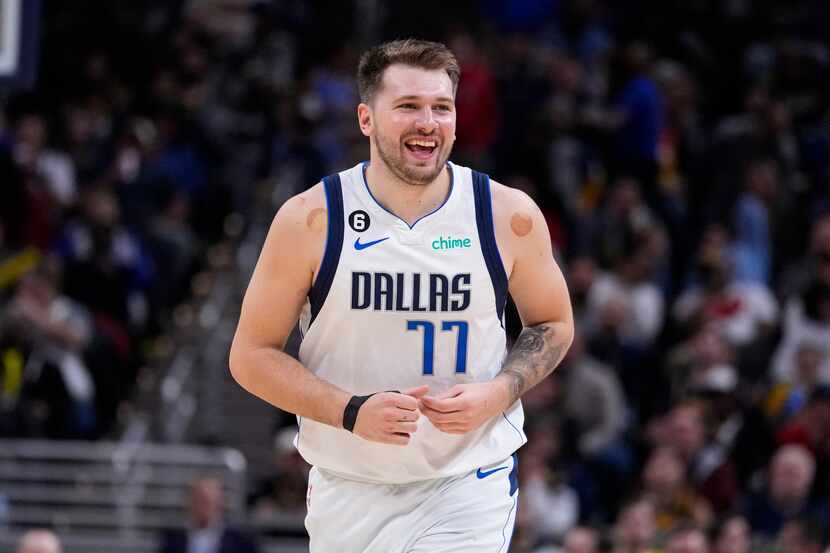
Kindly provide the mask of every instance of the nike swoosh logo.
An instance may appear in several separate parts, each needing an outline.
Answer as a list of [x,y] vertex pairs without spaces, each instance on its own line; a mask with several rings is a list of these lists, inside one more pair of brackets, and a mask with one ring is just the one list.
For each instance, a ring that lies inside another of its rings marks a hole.
[[385,237],[380,239],[364,243],[360,243],[359,236],[355,241],[354,248],[359,251],[370,247],[374,245],[389,239],[389,237]]
[[482,479],[487,477],[494,473],[502,470],[506,470],[508,467],[504,466],[506,467],[499,467],[488,471],[484,471],[480,468],[477,470],[476,475],[478,479]]

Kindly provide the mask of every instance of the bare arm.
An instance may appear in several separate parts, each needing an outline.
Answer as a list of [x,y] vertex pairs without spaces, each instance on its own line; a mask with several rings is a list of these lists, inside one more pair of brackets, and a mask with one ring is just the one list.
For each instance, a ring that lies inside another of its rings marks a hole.
[[236,381],[249,392],[286,411],[336,427],[341,427],[343,411],[351,395],[317,376],[282,350],[297,320],[313,281],[313,276],[322,253],[326,230],[325,202],[321,186],[317,185],[308,191],[287,201],[275,216],[244,298],[240,316],[230,353],[230,370]]
[[563,275],[554,259],[547,225],[541,212],[532,200],[523,193],[494,183],[494,214],[496,218],[497,238],[511,265],[509,291],[517,307],[524,327],[510,352],[496,381],[506,386],[508,402],[510,406],[531,388],[551,373],[564,357],[573,339],[573,319],[569,296]]

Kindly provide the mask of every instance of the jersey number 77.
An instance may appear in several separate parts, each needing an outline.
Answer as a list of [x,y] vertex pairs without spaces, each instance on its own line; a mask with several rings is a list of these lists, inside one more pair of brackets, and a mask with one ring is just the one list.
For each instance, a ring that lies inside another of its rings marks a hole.
[[[424,339],[423,342],[423,375],[433,374],[434,354],[435,326],[432,321],[416,320],[409,320],[407,323],[407,330],[416,331],[420,328],[423,328]],[[466,373],[468,330],[468,322],[464,321],[443,321],[441,324],[441,331],[451,331],[457,327],[457,339],[455,373]]]

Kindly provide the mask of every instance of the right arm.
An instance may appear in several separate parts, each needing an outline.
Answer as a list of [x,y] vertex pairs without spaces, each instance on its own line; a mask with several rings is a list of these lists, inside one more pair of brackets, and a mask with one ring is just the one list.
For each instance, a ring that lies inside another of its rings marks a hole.
[[[230,369],[234,378],[244,389],[283,410],[338,428],[342,428],[344,410],[352,394],[318,377],[307,368],[283,351],[289,335],[297,321],[322,258],[327,230],[324,191],[320,184],[288,200],[275,216],[243,300],[239,321],[230,351]],[[368,440],[404,444],[408,442],[408,434],[415,431],[417,400],[404,394],[380,394],[375,395],[361,407],[353,432]]]

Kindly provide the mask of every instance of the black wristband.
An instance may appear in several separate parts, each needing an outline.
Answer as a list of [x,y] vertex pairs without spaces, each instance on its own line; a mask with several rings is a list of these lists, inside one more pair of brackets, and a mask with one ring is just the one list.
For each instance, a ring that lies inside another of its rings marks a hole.
[[353,432],[354,427],[360,407],[374,394],[363,396],[352,396],[344,410],[343,417],[343,428],[351,432]]
[[[371,397],[377,393],[364,396],[352,396],[344,410],[343,419],[343,428],[353,433],[353,431],[360,407]],[[388,392],[401,393],[396,390],[392,390]]]

